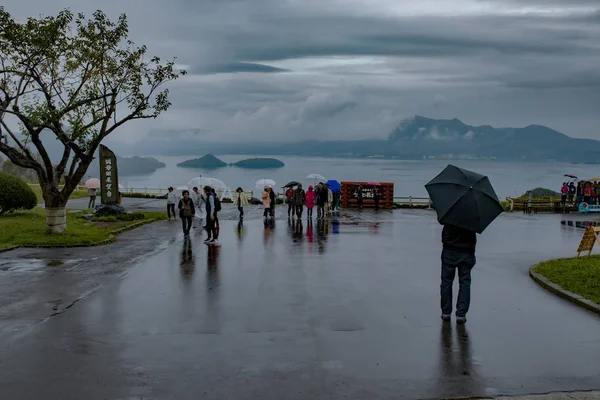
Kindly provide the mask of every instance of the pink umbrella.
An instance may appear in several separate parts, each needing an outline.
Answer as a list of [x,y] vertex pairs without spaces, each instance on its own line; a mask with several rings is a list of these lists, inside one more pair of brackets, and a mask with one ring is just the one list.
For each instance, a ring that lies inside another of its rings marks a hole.
[[370,181],[372,182],[368,182],[367,185],[375,186],[379,186],[382,184],[378,182],[376,182]]
[[86,188],[91,189],[96,189],[100,188],[101,184],[100,180],[96,178],[89,178],[85,183]]

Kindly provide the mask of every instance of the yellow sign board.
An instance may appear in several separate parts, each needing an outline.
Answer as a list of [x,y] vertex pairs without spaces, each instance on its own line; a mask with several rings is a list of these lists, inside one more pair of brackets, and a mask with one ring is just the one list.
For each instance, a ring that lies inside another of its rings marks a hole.
[[598,242],[600,245],[600,239],[598,236],[598,232],[600,232],[600,227],[593,227],[589,226],[586,230],[583,236],[577,251],[578,252],[577,257],[580,257],[580,253],[587,251],[589,257],[593,249],[595,243]]

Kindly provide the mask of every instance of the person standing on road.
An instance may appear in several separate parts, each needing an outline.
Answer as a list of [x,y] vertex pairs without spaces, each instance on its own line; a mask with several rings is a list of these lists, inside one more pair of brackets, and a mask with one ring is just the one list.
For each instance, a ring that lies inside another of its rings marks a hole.
[[356,196],[359,209],[362,209],[363,207],[363,190],[362,186],[358,186],[356,190],[355,196]]
[[381,197],[380,194],[379,188],[376,186],[374,186],[373,189],[373,197],[375,210],[379,210],[380,198]]
[[183,227],[184,236],[189,236],[193,218],[195,213],[194,203],[189,194],[189,190],[185,190],[182,192],[183,198],[179,202],[178,207]]
[[306,194],[304,190],[303,189],[301,184],[299,184],[294,192],[293,197],[293,203],[295,207],[294,213],[296,214],[298,219],[302,218],[303,209],[306,202]]
[[459,291],[456,306],[456,322],[462,324],[466,322],[466,316],[470,306],[471,271],[476,263],[475,251],[477,240],[476,233],[456,226],[446,224],[443,228],[442,235],[442,239],[443,247],[441,259],[441,284],[440,288],[441,298],[441,307],[442,313],[441,318],[445,321],[449,321],[451,318],[453,303],[452,302],[452,290],[456,272],[458,270],[459,284]]
[[97,189],[95,188],[88,188],[89,201],[88,205],[88,209],[94,209],[95,205],[96,195]]
[[216,221],[215,201],[214,196],[209,186],[205,186],[203,189],[206,197],[206,208],[207,222],[206,227],[208,235],[207,239],[205,241],[206,244],[219,246],[219,244],[217,240]]
[[270,199],[269,188],[265,187],[263,192],[262,193],[262,202],[264,210],[264,219],[266,220],[270,215],[271,200]]
[[175,206],[178,202],[178,200],[173,188],[174,187],[170,187],[168,188],[167,201],[167,206],[168,220],[171,220],[171,211],[173,215],[173,219],[176,219],[175,208]]
[[312,219],[313,215],[313,209],[315,205],[315,200],[316,196],[312,185],[310,185],[307,192],[305,194],[305,199],[307,210],[307,217],[308,219]]
[[325,209],[325,205],[327,201],[328,195],[327,191],[324,187],[323,183],[321,182],[320,182],[317,187],[316,191],[315,192],[316,196],[316,200],[318,215],[318,219],[324,218]]
[[576,194],[576,188],[574,182],[570,182],[569,187],[568,202],[572,205],[573,205],[575,196]]
[[234,197],[234,205],[237,206],[239,213],[239,218],[242,219],[244,215],[244,207],[248,205],[248,200],[246,195],[241,187],[236,188],[236,193]]
[[292,186],[291,186],[289,187],[288,187],[285,193],[286,203],[287,201],[288,207],[288,217],[289,219],[293,215],[295,211],[294,200],[294,190]]
[[272,189],[274,188],[269,187],[268,189],[270,200],[270,213],[271,219],[274,219],[275,217],[276,196],[275,191]]
[[561,206],[563,210],[563,213],[566,207],[567,197],[568,197],[569,189],[568,184],[565,182],[564,182],[561,188]]
[[218,195],[215,189],[211,187],[211,194],[213,197],[214,205],[213,212],[215,219],[215,229],[217,233],[217,235],[214,239],[218,239],[220,228],[220,222],[218,216],[218,214],[221,210],[221,203]]

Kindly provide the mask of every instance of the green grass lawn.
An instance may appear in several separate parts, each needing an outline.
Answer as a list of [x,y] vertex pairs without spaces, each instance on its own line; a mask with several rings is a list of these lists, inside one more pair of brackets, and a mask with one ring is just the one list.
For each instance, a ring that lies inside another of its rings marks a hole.
[[28,211],[18,211],[0,216],[0,249],[15,246],[30,246],[51,245],[62,246],[89,245],[109,238],[112,231],[149,219],[161,220],[166,218],[166,213],[158,212],[144,212],[142,216],[130,221],[105,221],[99,222],[86,220],[79,214],[67,214],[67,234],[50,234],[47,229],[45,221],[45,211],[41,208],[36,208]]
[[535,267],[534,271],[544,276],[549,280],[567,290],[582,296],[600,305],[600,256],[552,260],[544,262]]
[[[40,204],[44,203],[44,199],[43,199],[41,187],[37,185],[30,185],[30,187],[33,191],[37,198],[37,203]],[[72,199],[76,199],[88,197],[88,193],[87,190],[75,190],[71,195],[69,198]]]

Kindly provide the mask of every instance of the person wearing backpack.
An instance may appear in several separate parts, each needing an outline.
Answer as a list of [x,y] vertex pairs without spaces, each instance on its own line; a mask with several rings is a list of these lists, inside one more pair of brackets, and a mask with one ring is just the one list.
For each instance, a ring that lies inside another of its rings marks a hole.
[[190,197],[188,189],[182,192],[183,198],[179,202],[178,206],[180,217],[182,221],[184,236],[188,237],[192,224],[192,220],[195,214],[195,209],[193,200]]
[[207,239],[205,240],[205,244],[218,246],[216,224],[216,208],[215,197],[212,192],[210,186],[205,186],[203,190],[206,196],[206,209],[207,219],[206,228],[208,235]]

